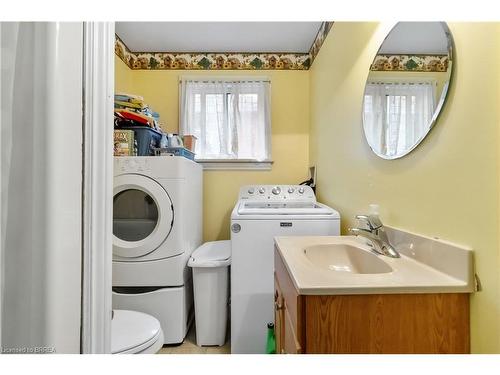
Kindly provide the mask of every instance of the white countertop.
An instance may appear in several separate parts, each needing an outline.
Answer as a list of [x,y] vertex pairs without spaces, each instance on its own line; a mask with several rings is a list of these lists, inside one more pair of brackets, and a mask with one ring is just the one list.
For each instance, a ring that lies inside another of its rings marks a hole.
[[[372,274],[360,274],[334,271],[314,265],[305,255],[304,250],[308,247],[317,245],[340,244],[347,244],[371,252],[364,239],[352,236],[318,236],[276,237],[275,242],[277,250],[281,256],[295,286],[299,294],[310,295],[394,294],[409,293],[470,293],[474,291],[474,274],[472,260],[472,250],[437,239],[412,234],[391,228],[390,236],[396,249],[401,253],[401,258],[392,258],[382,255],[375,255],[392,268],[392,272]],[[425,256],[419,256],[419,246]],[[443,261],[444,254],[448,257],[449,261]]]

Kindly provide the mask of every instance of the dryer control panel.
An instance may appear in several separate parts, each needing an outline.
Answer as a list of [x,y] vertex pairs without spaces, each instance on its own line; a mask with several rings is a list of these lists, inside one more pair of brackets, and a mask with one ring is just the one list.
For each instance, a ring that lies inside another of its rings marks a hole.
[[260,201],[264,200],[267,201],[301,201],[316,202],[316,197],[311,187],[306,185],[247,185],[240,188],[239,199],[245,200]]
[[151,168],[149,164],[149,161],[147,157],[114,157],[114,167],[115,175],[117,172],[126,173],[139,173],[150,172]]

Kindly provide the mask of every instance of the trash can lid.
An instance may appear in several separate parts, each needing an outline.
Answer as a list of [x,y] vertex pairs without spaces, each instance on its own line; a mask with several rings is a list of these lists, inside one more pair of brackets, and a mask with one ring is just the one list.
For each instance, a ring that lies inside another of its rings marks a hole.
[[195,250],[192,254],[188,262],[188,266],[193,267],[219,267],[226,266],[230,265],[231,261],[231,241],[227,240],[221,241],[215,241],[207,242],[202,245]]

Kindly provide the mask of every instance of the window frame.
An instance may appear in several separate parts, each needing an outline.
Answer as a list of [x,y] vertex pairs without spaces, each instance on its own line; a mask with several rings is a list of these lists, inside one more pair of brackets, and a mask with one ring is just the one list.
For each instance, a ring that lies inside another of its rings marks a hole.
[[[270,120],[269,127],[269,139],[265,139],[268,144],[268,159],[259,161],[254,159],[195,159],[196,162],[202,165],[204,170],[271,170],[274,162],[272,159],[272,125]],[[178,84],[179,84],[178,94],[179,102],[179,132],[181,132],[181,128],[180,119],[182,111],[182,92],[181,85],[183,80],[210,81],[225,81],[229,82],[246,81],[268,81],[271,89],[272,85],[270,77],[264,76],[201,76],[180,76]],[[268,104],[271,111],[271,118],[272,116],[272,104],[271,93],[268,99]],[[230,93],[226,93],[228,96]]]

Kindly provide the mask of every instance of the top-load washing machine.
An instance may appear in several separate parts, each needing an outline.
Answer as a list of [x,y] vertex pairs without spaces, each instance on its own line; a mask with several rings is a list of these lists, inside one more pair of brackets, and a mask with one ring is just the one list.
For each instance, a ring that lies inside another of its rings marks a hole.
[[336,210],[317,202],[313,191],[310,186],[294,185],[280,185],[276,186],[262,185],[260,186],[245,186],[240,189],[239,198],[232,212],[231,219],[231,242],[232,252],[231,275],[231,353],[264,353],[266,346],[267,324],[274,321],[274,236],[340,235],[340,215]]
[[192,308],[192,283],[187,264],[190,254],[202,243],[202,166],[183,157],[171,156],[158,157],[115,157],[114,162],[113,235],[113,308],[120,309],[141,311],[154,316],[161,322],[165,343],[178,343],[183,341],[189,322],[189,315]]

